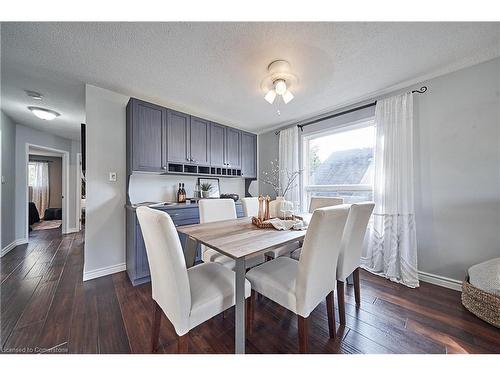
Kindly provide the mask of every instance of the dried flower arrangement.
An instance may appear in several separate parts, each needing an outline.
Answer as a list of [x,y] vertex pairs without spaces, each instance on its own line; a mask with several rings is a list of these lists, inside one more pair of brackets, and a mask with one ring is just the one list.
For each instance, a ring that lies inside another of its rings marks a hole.
[[299,177],[303,170],[294,171],[290,171],[287,169],[283,170],[286,176],[286,182],[285,180],[282,186],[280,183],[280,176],[282,171],[279,165],[278,159],[270,162],[271,168],[269,172],[265,171],[262,174],[262,182],[271,186],[275,192],[277,196],[285,196],[288,191],[297,187],[297,182],[298,175]]

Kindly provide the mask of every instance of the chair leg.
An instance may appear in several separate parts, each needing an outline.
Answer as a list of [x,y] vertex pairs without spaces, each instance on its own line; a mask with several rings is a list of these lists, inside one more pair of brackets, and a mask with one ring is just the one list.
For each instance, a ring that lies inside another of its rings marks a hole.
[[247,335],[249,336],[251,335],[253,331],[254,309],[256,294],[256,293],[253,289],[249,298],[247,298],[246,303],[246,327]]
[[177,336],[178,348],[178,353],[181,354],[187,354],[188,352],[188,337],[189,333],[184,334],[186,335],[181,336]]
[[345,311],[344,289],[344,282],[342,281],[337,280],[337,292],[338,302],[339,316],[340,324],[344,326],[346,324]]
[[302,354],[307,353],[308,349],[308,318],[305,318],[297,314],[298,318],[299,342],[299,352]]
[[161,323],[162,311],[160,307],[156,302],[157,301],[153,301],[154,305],[153,310],[153,321],[152,325],[151,344],[151,352],[154,353],[156,352],[158,348],[159,338],[160,327]]
[[359,306],[361,301],[360,300],[360,282],[359,271],[359,267],[355,269],[353,273],[353,277],[355,296],[355,301],[357,306]]
[[335,338],[336,336],[335,314],[334,305],[334,294],[332,290],[327,296],[326,299],[326,304],[328,320],[330,338]]

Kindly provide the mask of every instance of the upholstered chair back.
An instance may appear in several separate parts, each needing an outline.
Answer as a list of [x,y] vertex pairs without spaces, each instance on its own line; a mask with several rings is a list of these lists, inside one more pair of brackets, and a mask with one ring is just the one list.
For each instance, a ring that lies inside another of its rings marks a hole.
[[369,220],[374,208],[374,202],[366,202],[360,203],[352,204],[350,208],[342,239],[337,268],[337,279],[343,281],[359,266],[365,234]]
[[[206,223],[227,220],[235,219],[237,218],[235,205],[234,200],[230,199],[202,199],[198,201],[199,205],[200,223]],[[207,249],[205,245],[201,245],[202,255]]]
[[258,215],[259,206],[258,197],[248,197],[244,198],[241,198],[241,199],[245,217],[250,217],[254,216],[257,217]]
[[296,299],[297,313],[304,317],[308,317],[311,311],[326,297],[328,293],[334,290],[336,282],[335,273],[331,271],[336,269],[342,235],[347,218],[349,209],[349,205],[337,205],[337,206],[321,208],[315,210],[311,219],[303,244],[301,257],[299,262],[296,283]]
[[343,204],[343,198],[331,197],[311,197],[309,209],[309,213],[313,213],[315,209],[334,206]]
[[177,332],[185,332],[189,330],[189,318],[191,307],[191,296],[189,280],[183,252],[179,238],[173,222],[167,213],[146,207],[138,207],[136,212],[143,236],[151,275],[152,297],[162,309]]

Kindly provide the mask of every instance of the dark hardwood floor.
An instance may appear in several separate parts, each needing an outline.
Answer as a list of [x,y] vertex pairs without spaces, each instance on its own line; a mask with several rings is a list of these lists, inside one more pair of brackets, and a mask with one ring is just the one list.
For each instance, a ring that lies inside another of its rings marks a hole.
[[[133,288],[124,272],[82,283],[83,261],[83,233],[61,236],[59,229],[33,232],[28,245],[19,246],[1,259],[1,347],[3,352],[106,353],[145,353],[149,351],[153,308],[150,284]],[[500,331],[477,318],[464,309],[460,302],[460,293],[425,283],[419,289],[410,289],[361,271],[361,308],[355,308],[354,293],[352,286],[346,286],[346,326],[337,326],[337,339],[330,339],[324,302],[312,314],[309,330],[309,352],[314,353],[500,353]],[[292,313],[263,297],[256,301],[253,334],[247,340],[246,349],[248,353],[298,353],[298,333],[297,320]],[[189,336],[189,353],[232,353],[234,349],[234,311],[231,310],[225,319],[222,314],[192,330]],[[161,325],[159,353],[175,353],[177,346],[172,327],[164,318]]]

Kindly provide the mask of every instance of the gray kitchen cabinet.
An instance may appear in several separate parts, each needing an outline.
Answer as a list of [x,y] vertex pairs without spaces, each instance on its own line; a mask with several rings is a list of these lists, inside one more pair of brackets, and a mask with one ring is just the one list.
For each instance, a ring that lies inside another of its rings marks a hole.
[[209,147],[210,141],[210,122],[206,120],[192,116],[191,117],[190,123],[189,142],[189,148],[190,162],[196,164],[205,165],[209,165],[210,161]]
[[176,111],[136,99],[131,97],[126,109],[126,158],[127,176],[131,176],[135,172],[167,174],[255,178],[256,174],[256,136],[245,132],[184,113]]
[[257,135],[245,132],[241,132],[241,176],[245,178],[257,178]]
[[220,167],[224,168],[226,163],[225,156],[225,146],[226,142],[225,137],[225,131],[226,127],[215,123],[210,123],[210,165],[214,167]]
[[189,162],[189,141],[190,115],[172,110],[168,110],[167,125],[168,130],[167,135],[167,156],[168,162],[177,162],[184,163]]
[[131,99],[127,106],[127,144],[131,152],[128,153],[127,164],[127,169],[130,173],[132,171],[162,173],[166,168],[166,118],[167,112],[165,108],[136,99]]
[[226,166],[232,168],[241,168],[241,131],[233,128],[226,127]]

